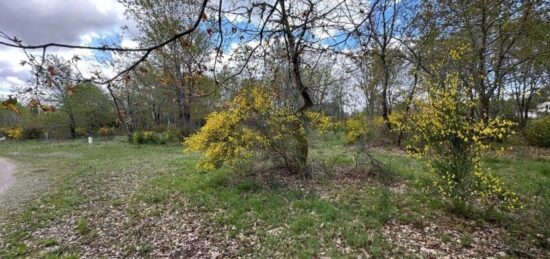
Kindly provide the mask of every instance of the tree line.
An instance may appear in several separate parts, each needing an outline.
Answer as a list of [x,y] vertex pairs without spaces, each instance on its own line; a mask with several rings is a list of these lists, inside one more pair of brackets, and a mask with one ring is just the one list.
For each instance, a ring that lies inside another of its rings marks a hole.
[[[318,109],[337,119],[342,119],[354,112],[362,112],[366,119],[381,116],[387,129],[391,130],[391,117],[407,113],[414,108],[414,101],[426,97],[425,81],[436,79],[441,82],[450,73],[458,73],[461,81],[474,84],[467,96],[477,104],[471,110],[471,117],[488,120],[499,115],[513,120],[524,126],[534,106],[548,97],[550,76],[550,4],[543,0],[524,1],[508,0],[445,1],[349,0],[251,1],[247,2],[226,0],[210,1],[171,0],[167,1],[122,0],[127,16],[136,22],[138,48],[126,48],[107,42],[101,46],[82,46],[53,43],[33,46],[25,45],[24,40],[2,33],[0,44],[23,49],[29,58],[21,63],[31,67],[34,78],[29,86],[17,90],[19,94],[5,100],[4,107],[16,110],[15,100],[36,116],[56,109],[67,116],[63,119],[70,136],[77,137],[77,128],[87,128],[88,135],[103,127],[117,127],[130,134],[142,130],[175,128],[185,137],[204,125],[207,114],[219,109],[245,85],[259,85],[273,89],[278,107],[289,107],[296,113]],[[96,69],[91,73],[81,73],[82,57],[65,60],[46,51],[51,47],[86,48],[98,53],[108,53],[109,58],[95,62]],[[104,114],[112,119],[86,119],[78,111],[94,105],[105,108]],[[458,61],[451,59],[452,50],[462,49],[463,57]],[[78,107],[85,102],[74,101],[85,95],[96,103]],[[8,114],[10,126],[18,120]],[[88,93],[92,87],[97,94]]]

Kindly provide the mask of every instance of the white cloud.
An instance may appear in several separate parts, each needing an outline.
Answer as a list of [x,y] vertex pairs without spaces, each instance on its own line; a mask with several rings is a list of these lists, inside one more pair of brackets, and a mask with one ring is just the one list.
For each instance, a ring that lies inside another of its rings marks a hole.
[[98,11],[104,14],[108,14],[117,13],[120,19],[124,18],[124,6],[117,1],[111,0],[95,0],[93,1],[92,1]]
[[24,84],[24,82],[18,78],[16,77],[11,76],[7,76],[6,79],[6,81],[15,85],[20,85]]
[[139,46],[139,42],[137,41],[126,38],[123,38],[121,42],[121,47],[128,48],[137,48]]
[[[0,1],[0,30],[24,40],[24,43],[37,44],[52,42],[89,45],[94,38],[106,33],[118,33],[124,19],[124,7],[116,0],[73,0],[69,1],[61,0],[26,0],[24,1]],[[8,95],[14,85],[25,85],[32,77],[29,66],[21,66],[20,62],[27,59],[23,51],[18,49],[0,46],[0,95]],[[93,55],[91,50],[50,48],[47,54],[55,54],[65,59],[69,59],[76,55],[84,57]],[[84,75],[89,75],[97,63],[90,59],[83,59],[79,66]],[[132,47],[138,45],[130,40],[124,39],[122,43],[123,47]],[[41,51],[29,51],[30,54],[41,56]]]

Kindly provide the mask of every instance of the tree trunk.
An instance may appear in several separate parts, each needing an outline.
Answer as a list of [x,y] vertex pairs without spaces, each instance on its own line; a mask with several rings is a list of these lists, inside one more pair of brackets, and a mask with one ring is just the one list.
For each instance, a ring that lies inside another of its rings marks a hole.
[[71,138],[75,139],[76,137],[76,124],[73,111],[71,105],[69,101],[69,98],[66,93],[63,92],[62,87],[58,84],[56,84],[57,89],[58,89],[62,96],[65,107],[66,112],[69,118],[69,127]]
[[177,97],[178,113],[178,117],[177,124],[180,129],[184,129],[182,128],[185,127],[185,102],[184,97],[182,91],[177,91]]
[[134,132],[137,128],[135,114],[133,107],[131,103],[130,93],[128,91],[127,93],[127,98],[128,110],[128,114],[130,118],[130,126],[133,130]]
[[382,62],[384,72],[383,79],[383,85],[381,101],[382,107],[382,116],[385,123],[388,129],[391,130],[391,126],[389,120],[389,108],[387,100],[388,100],[387,93],[389,85],[389,78],[390,76],[389,69],[386,58],[385,50],[385,46],[384,46],[382,51],[383,51],[380,57]]
[[[409,94],[407,98],[407,101],[405,109],[405,115],[406,113],[407,115],[411,108],[414,97],[414,96],[418,82],[418,72],[420,64],[420,61],[419,61],[414,73],[414,79]],[[402,138],[404,137],[404,131],[400,129],[399,135],[396,142],[397,146],[401,145]]]
[[300,174],[307,175],[310,173],[307,169],[307,163],[309,152],[309,145],[307,137],[307,133],[305,134],[301,134],[298,130],[294,136],[297,142],[296,146],[297,156],[297,163],[293,166],[296,168],[293,168],[294,173],[298,173]]
[[177,123],[178,127],[181,131],[182,135],[185,136],[190,134],[192,129],[191,124],[191,116],[189,104],[188,100],[186,100],[186,97],[183,89],[178,89],[177,93],[176,91],[177,96],[178,114],[178,119]]
[[69,126],[70,130],[71,138],[75,139],[76,137],[76,124],[74,116],[71,110],[69,113]]
[[484,94],[483,94],[481,95],[480,96],[480,115],[483,120],[483,121],[488,122],[490,118],[490,109],[491,101],[489,97]]
[[117,112],[117,116],[120,122],[121,123],[125,126],[128,131],[128,137],[131,137],[133,134],[135,130],[129,123],[126,123],[123,113],[123,111],[120,106],[119,103],[119,102],[112,89],[112,85],[110,83],[107,87],[107,88],[112,99],[115,105]]
[[[303,126],[306,123],[304,113],[306,111],[313,106],[313,102],[309,94],[308,89],[303,83],[301,76],[300,66],[301,62],[300,57],[300,51],[297,46],[295,37],[290,27],[286,10],[284,0],[278,0],[281,7],[281,12],[283,29],[287,40],[287,49],[292,67],[292,75],[295,87],[299,91],[304,104],[298,111]],[[301,135],[299,127],[297,127],[294,137],[297,143],[296,148],[298,159],[296,167],[294,170],[299,170],[298,172],[308,176],[309,172],[307,170],[307,163],[309,147],[307,136],[307,132]]]

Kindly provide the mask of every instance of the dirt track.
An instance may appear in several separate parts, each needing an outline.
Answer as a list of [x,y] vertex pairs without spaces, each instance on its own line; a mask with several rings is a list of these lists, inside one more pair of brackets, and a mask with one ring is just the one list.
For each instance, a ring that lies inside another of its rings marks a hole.
[[0,158],[0,194],[1,194],[9,188],[13,183],[13,175],[15,171],[15,165],[9,161],[3,158]]

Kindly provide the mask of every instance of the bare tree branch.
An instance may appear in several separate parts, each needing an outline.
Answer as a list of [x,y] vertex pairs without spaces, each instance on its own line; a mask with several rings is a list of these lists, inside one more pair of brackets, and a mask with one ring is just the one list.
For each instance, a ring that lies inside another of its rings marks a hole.
[[21,40],[15,37],[10,37],[4,32],[0,31],[0,35],[12,42],[0,41],[0,45],[26,50],[41,49],[43,50],[43,59],[48,48],[55,47],[73,49],[81,49],[105,51],[124,52],[144,52],[142,56],[125,69],[119,72],[114,76],[104,81],[98,82],[94,81],[95,83],[104,84],[108,84],[137,67],[141,63],[146,60],[149,55],[155,50],[163,47],[170,43],[175,41],[186,35],[190,34],[196,30],[205,16],[205,10],[208,0],[203,0],[199,13],[192,27],[182,32],[175,34],[168,39],[158,44],[144,48],[131,48],[115,47],[103,46],[99,47],[80,45],[75,45],[56,43],[52,43],[37,45],[24,45]]

